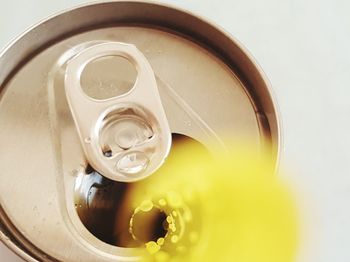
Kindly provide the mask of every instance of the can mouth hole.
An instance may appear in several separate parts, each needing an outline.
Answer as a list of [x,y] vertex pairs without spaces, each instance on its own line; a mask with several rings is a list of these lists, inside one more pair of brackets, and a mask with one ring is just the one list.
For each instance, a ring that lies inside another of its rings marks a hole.
[[131,91],[137,79],[137,71],[133,63],[132,63],[126,58],[119,56],[104,56],[91,61],[87,64],[82,72],[80,79],[82,90],[90,97],[98,100],[102,100],[123,95]]
[[[156,241],[167,236],[169,228],[166,212],[156,205],[151,209],[146,212],[135,212],[135,206],[133,206],[130,200],[135,192],[135,188],[138,182],[132,183],[123,183],[114,181],[104,177],[96,171],[88,163],[85,174],[81,174],[78,180],[80,185],[75,186],[75,205],[78,216],[85,227],[98,239],[110,245],[126,248],[131,248],[144,247],[147,242],[152,241]],[[192,143],[195,142],[206,150],[204,146],[195,140],[187,136],[178,134],[172,134],[173,146],[188,142]]]

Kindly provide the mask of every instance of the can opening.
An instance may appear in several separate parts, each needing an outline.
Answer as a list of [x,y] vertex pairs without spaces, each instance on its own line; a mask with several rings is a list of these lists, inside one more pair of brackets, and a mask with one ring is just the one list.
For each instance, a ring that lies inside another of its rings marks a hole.
[[133,87],[137,78],[137,71],[134,65],[126,58],[119,56],[105,56],[96,59],[88,63],[85,67],[81,75],[81,86],[84,92],[90,97],[101,100],[119,96],[129,92]]
[[[144,246],[147,242],[154,241],[156,242],[165,238],[171,230],[171,223],[169,223],[169,213],[165,205],[155,203],[137,203],[140,205],[135,207],[135,203],[131,203],[132,195],[136,193],[135,189],[138,182],[132,183],[127,183],[117,182],[104,177],[96,171],[88,164],[82,178],[79,186],[75,186],[75,205],[79,218],[86,228],[98,239],[108,244],[119,247],[132,248]],[[179,145],[183,143],[194,142],[205,150],[207,149],[201,144],[188,136],[177,134],[172,134],[173,146]],[[170,157],[176,157],[170,151]],[[162,172],[160,168],[159,172]]]

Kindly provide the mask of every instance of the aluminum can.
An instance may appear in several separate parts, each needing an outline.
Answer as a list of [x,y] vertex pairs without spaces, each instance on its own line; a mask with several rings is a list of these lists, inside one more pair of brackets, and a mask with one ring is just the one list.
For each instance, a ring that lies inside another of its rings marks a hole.
[[[277,164],[281,145],[279,121],[268,80],[253,58],[239,42],[217,26],[196,15],[172,6],[144,1],[109,1],[80,6],[53,16],[26,31],[0,53],[0,240],[26,261],[134,261],[133,247],[125,247],[123,237],[116,236],[116,231],[122,235],[124,229],[115,224],[116,215],[122,204],[120,200],[136,181],[150,175],[162,164],[172,145],[185,140],[194,140],[205,146],[208,140],[224,145],[230,135],[247,140],[258,150],[270,150]],[[158,142],[149,147],[160,153],[158,158],[150,157],[141,144],[156,137]],[[108,160],[116,154],[118,165],[111,166]],[[91,126],[100,128],[90,136]],[[118,136],[109,135],[117,129]],[[106,158],[99,156],[100,150]],[[129,134],[131,128],[136,134]]]

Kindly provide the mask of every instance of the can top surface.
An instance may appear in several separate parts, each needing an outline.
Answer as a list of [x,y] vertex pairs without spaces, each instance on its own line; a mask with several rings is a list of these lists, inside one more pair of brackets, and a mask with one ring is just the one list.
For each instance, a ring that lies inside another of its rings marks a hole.
[[[108,241],[89,228],[88,211],[88,195],[96,181],[84,181],[88,162],[82,149],[66,97],[61,73],[66,57],[71,56],[87,45],[99,42],[120,42],[135,45],[146,58],[154,71],[160,96],[168,121],[171,133],[184,135],[205,145],[208,140],[216,139],[224,144],[229,141],[224,140],[231,136],[248,140],[258,150],[267,148],[271,150],[277,161],[280,144],[279,127],[275,108],[266,79],[260,69],[247,53],[237,42],[215,26],[193,15],[171,7],[147,2],[117,1],[83,6],[58,15],[34,27],[5,50],[0,57],[0,156],[0,167],[2,171],[0,178],[0,220],[8,235],[36,260],[78,261],[121,261],[137,259],[131,249],[122,247],[112,241]],[[112,58],[99,61],[84,71],[86,78],[81,80],[90,96],[111,96],[116,81],[122,90],[128,90],[135,80],[132,69]],[[116,79],[115,73],[116,65],[119,73]]]

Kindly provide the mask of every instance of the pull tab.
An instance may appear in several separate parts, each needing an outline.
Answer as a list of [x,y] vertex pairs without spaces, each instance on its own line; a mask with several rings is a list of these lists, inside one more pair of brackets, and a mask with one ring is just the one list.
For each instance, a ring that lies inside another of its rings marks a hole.
[[[89,162],[95,169],[105,176],[113,180],[123,182],[132,182],[147,177],[160,167],[170,151],[171,143],[171,135],[166,116],[162,105],[153,71],[149,63],[140,51],[133,45],[115,42],[107,42],[94,45],[82,51],[68,62],[65,75],[65,90],[69,105],[84,151]],[[81,75],[87,64],[94,60],[108,56],[119,56],[127,59],[135,66],[138,73],[136,82],[130,91],[122,95],[102,100],[97,100],[86,95],[81,86]]]

